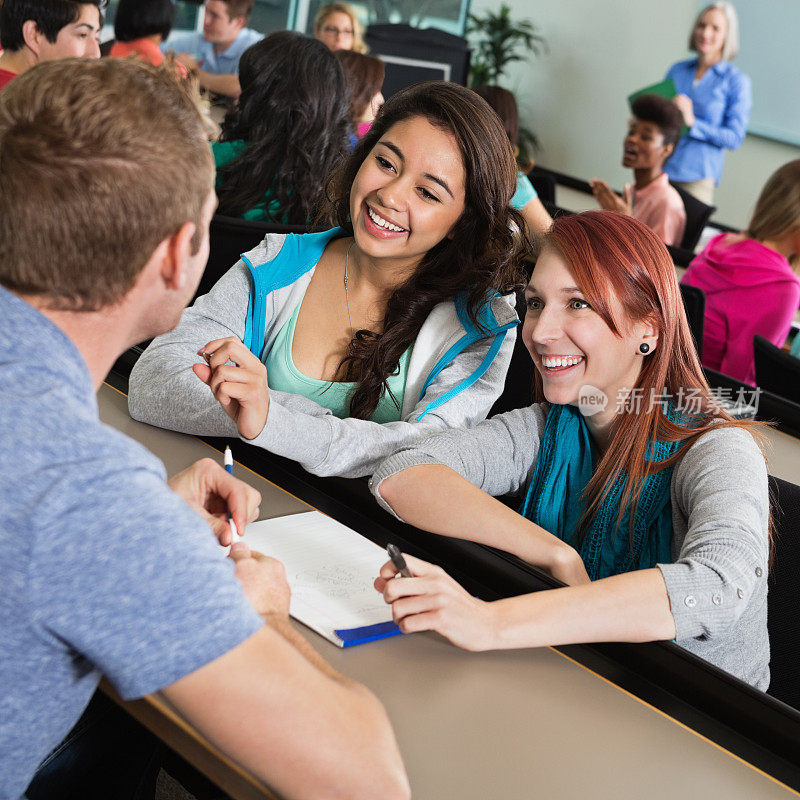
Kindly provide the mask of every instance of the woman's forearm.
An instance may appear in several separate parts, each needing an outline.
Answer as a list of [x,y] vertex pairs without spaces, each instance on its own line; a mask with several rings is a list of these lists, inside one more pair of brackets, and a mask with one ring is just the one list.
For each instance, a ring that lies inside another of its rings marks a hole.
[[439,534],[482,543],[507,551],[531,563],[557,573],[560,566],[575,558],[575,551],[559,539],[476,487],[452,469],[437,463],[410,467],[387,478],[379,486],[380,497],[405,521],[417,527]]
[[493,648],[504,649],[608,641],[642,642],[675,638],[675,627],[665,583],[659,569],[653,568],[610,577],[580,586],[572,586],[504,599],[491,603],[493,622]]

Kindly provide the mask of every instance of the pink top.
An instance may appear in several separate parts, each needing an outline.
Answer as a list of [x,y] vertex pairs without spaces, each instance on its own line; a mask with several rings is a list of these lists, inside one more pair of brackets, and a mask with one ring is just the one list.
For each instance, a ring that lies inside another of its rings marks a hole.
[[752,239],[724,233],[713,238],[702,252],[692,262],[680,282],[701,288],[706,296],[703,356],[704,365],[745,382],[755,384],[753,336],[759,334],[779,347],[783,345],[790,329],[790,323],[800,304],[800,279],[784,256]]
[[0,90],[4,87],[9,83],[15,78],[17,77],[17,73],[14,73],[4,69],[0,69]]
[[359,139],[363,137],[371,128],[373,123],[371,122],[364,123],[358,123],[356,132]]
[[680,246],[684,233],[686,221],[686,214],[683,202],[677,191],[670,185],[667,173],[663,172],[656,179],[642,189],[635,189],[634,184],[627,184],[624,189],[623,196],[632,205],[632,216],[650,227],[667,245]]

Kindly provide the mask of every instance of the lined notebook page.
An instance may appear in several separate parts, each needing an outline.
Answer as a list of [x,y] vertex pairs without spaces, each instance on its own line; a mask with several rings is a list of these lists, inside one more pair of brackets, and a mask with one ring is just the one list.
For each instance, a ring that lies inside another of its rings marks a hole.
[[280,560],[286,568],[287,579],[292,591],[290,615],[341,647],[342,642],[333,631],[367,626],[392,621],[391,609],[373,587],[373,582],[388,557],[383,549],[349,528],[317,511],[312,511],[251,523],[246,530],[245,540],[252,549]]

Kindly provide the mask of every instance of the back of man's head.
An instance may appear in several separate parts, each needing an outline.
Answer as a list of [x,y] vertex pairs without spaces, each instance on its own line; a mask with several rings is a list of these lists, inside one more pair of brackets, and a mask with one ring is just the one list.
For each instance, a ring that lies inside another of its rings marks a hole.
[[202,243],[201,209],[213,186],[215,168],[193,91],[178,82],[173,70],[124,59],[69,59],[39,64],[21,75],[0,94],[0,284],[20,294],[38,297],[45,307],[66,310],[96,310],[118,302],[126,295],[160,242],[177,232],[186,221],[199,225],[192,244],[195,253]]
[[101,8],[101,0],[82,0],[78,3],[74,0],[2,0],[0,7],[0,40],[3,50],[16,52],[24,46],[23,24],[27,21],[33,21],[38,29],[52,45],[56,41],[59,31],[78,20],[81,12],[81,6],[92,5]]

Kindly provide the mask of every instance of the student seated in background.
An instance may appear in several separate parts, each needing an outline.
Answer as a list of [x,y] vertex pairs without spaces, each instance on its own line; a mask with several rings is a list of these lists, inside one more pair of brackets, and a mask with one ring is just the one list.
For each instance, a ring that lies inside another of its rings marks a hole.
[[286,224],[305,225],[315,216],[324,200],[324,182],[330,171],[348,150],[347,90],[342,69],[333,54],[319,42],[296,32],[282,31],[271,34],[248,49],[242,57],[239,70],[242,94],[236,106],[225,116],[219,141],[212,145],[217,174],[218,212],[224,215]]
[[626,185],[621,198],[611,190],[605,182],[596,178],[590,181],[594,196],[603,208],[630,215],[646,224],[668,245],[679,246],[683,238],[686,222],[685,207],[679,194],[669,183],[669,178],[663,167],[679,140],[682,124],[681,113],[672,102],[657,95],[650,94],[637,97],[631,105],[632,115],[623,145],[622,165],[633,170],[634,182]]
[[701,288],[706,297],[703,345],[703,362],[706,366],[751,384],[755,383],[753,335],[761,335],[780,348],[785,343],[800,302],[800,160],[795,160],[780,167],[768,180],[762,190],[746,231],[737,234],[722,233],[714,237],[692,262],[680,282]]
[[519,281],[521,257],[526,250],[521,215],[509,207],[517,172],[510,143],[495,112],[473,92],[455,84],[438,81],[416,84],[397,93],[385,103],[372,128],[331,178],[327,218],[339,226],[315,235],[269,235],[186,312],[176,331],[154,340],[131,372],[129,406],[134,419],[186,432],[237,437],[294,460],[315,474],[354,477],[370,474],[382,458],[411,441],[447,427],[467,427],[485,418],[504,386],[517,326],[513,295],[505,296]]
[[[671,258],[659,239],[641,222],[612,212],[596,211],[555,219],[525,292],[527,308],[522,337],[534,363],[536,404],[493,417],[468,431],[448,431],[397,453],[378,468],[370,487],[383,506],[414,526],[441,534],[480,542],[507,551],[550,572],[569,586],[487,603],[474,598],[437,567],[409,557],[408,565],[416,577],[392,579],[396,571],[387,563],[376,581],[403,632],[434,629],[458,645],[473,650],[613,641],[675,640],[682,646],[762,690],[768,686],[767,573],[769,554],[769,504],[765,461],[747,423],[736,422],[714,401],[696,356]],[[491,496],[519,492],[522,498],[519,514]]]
[[[213,167],[200,113],[172,71],[129,59],[64,60],[35,66],[0,93],[0,436],[6,455],[0,463],[0,654],[0,797],[20,798],[38,766],[79,719],[103,674],[127,700],[161,690],[170,704],[218,748],[285,797],[408,797],[407,783],[390,726],[376,698],[332,670],[288,623],[288,591],[280,564],[237,543],[229,560],[218,545],[230,543],[227,508],[240,529],[257,515],[258,494],[207,458],[165,483],[164,466],[142,446],[100,422],[95,394],[117,357],[130,345],[173,327],[197,285],[209,251],[208,225],[214,208]],[[88,769],[88,786],[73,786],[69,775],[52,775],[50,787],[38,784],[36,797],[131,798],[136,786],[97,785],[99,771]],[[122,741],[116,754],[125,763],[131,742]]]
[[348,89],[350,101],[349,113],[350,119],[350,138],[352,146],[367,133],[384,102],[384,98],[381,92],[385,74],[385,63],[378,58],[349,50],[336,50],[335,55],[343,69]]
[[355,12],[351,6],[343,2],[332,2],[324,5],[320,8],[315,16],[313,30],[315,38],[321,41],[332,50],[350,50],[360,53],[365,53],[367,48],[362,38],[362,26]]
[[[173,0],[120,0],[116,12],[114,23],[115,41],[109,52],[109,57],[120,58],[135,56],[156,66],[163,62],[164,56],[158,46],[167,38],[172,28],[175,14],[175,6]],[[182,78],[187,74],[186,67],[178,62],[177,67]]]
[[4,0],[0,5],[0,42],[2,49],[0,56],[0,90],[12,80],[39,62],[68,57],[100,58],[99,37],[103,22],[100,10],[100,0],[88,0],[81,2],[70,0]]
[[237,99],[241,91],[237,73],[241,56],[250,46],[263,38],[263,34],[245,27],[253,8],[254,0],[205,0],[203,30],[181,36],[172,41],[162,43],[161,48],[164,52],[174,52],[178,61],[197,76],[200,86],[211,92]]
[[[552,223],[552,219],[544,207],[528,177],[522,170],[518,170],[516,190],[511,201],[511,206],[519,211],[525,219],[530,235],[536,235],[545,232]],[[483,85],[473,90],[485,100],[499,116],[515,152],[518,156],[519,121],[518,106],[513,93],[499,86]]]

